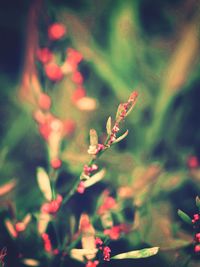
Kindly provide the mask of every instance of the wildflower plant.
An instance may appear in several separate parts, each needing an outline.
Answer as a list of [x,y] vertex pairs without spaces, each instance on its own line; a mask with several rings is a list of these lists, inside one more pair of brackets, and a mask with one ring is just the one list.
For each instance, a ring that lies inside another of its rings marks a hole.
[[[169,36],[143,39],[144,34],[140,20],[140,13],[150,8],[139,8],[148,5],[147,1],[119,1],[106,12],[107,2],[102,1],[101,5],[87,10],[88,14],[69,9],[53,7],[55,1],[43,1],[37,0],[30,4],[31,8],[27,17],[27,27],[24,65],[17,94],[10,97],[14,109],[13,121],[1,120],[9,130],[2,139],[0,150],[0,167],[2,174],[0,189],[0,258],[0,266],[83,266],[87,267],[133,265],[173,267],[195,267],[199,265],[200,245],[200,229],[199,198],[196,199],[196,207],[190,199],[199,194],[199,162],[198,147],[186,149],[188,145],[182,147],[179,139],[190,132],[190,126],[184,126],[189,110],[185,106],[190,96],[190,87],[196,79],[196,74],[189,76],[191,67],[200,66],[192,61],[198,54],[198,30],[196,26],[199,17],[195,10],[191,11],[179,20],[169,20],[179,28]],[[98,25],[104,31],[101,23],[105,20],[104,13],[109,27],[104,46],[98,35]],[[180,15],[186,7],[192,8],[194,3],[182,5]],[[177,209],[180,218],[189,225],[182,224],[176,213]],[[131,93],[131,87],[139,89]],[[99,21],[96,26],[94,21]]]

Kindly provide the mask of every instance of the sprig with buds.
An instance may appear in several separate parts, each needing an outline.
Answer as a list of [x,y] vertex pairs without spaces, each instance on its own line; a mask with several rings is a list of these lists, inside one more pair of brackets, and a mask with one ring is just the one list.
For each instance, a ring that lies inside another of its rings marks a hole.
[[114,144],[119,142],[125,138],[128,134],[128,130],[123,134],[117,138],[117,134],[120,130],[121,124],[131,111],[135,105],[137,99],[138,93],[135,91],[133,91],[130,96],[127,102],[120,104],[117,111],[115,121],[112,127],[112,120],[110,116],[108,119],[106,125],[107,137],[104,143],[99,143],[98,135],[95,129],[90,129],[90,144],[87,152],[91,157],[91,158],[88,164],[84,165],[83,170],[79,178],[75,182],[73,187],[65,198],[64,197],[63,203],[65,203],[73,196],[75,192],[84,193],[85,188],[89,187],[98,182],[103,178],[105,174],[105,170],[103,169],[93,175],[92,176],[93,172],[97,171],[98,169],[97,159],[109,148]]
[[193,246],[194,244],[194,253],[199,256],[200,256],[200,199],[197,195],[196,200],[196,205],[198,209],[198,213],[193,214],[193,218],[191,219],[189,215],[186,214],[186,213],[179,209],[178,212],[179,217],[185,222],[193,227],[194,233]]

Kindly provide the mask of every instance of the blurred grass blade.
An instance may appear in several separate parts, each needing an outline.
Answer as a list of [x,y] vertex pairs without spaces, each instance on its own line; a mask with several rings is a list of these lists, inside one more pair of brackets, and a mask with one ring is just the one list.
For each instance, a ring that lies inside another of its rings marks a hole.
[[110,116],[107,121],[106,126],[107,134],[110,135],[111,135],[112,131],[112,121],[111,116]]
[[179,209],[178,212],[179,217],[185,222],[189,224],[192,224],[192,220],[191,219],[186,213]]
[[50,184],[49,176],[48,175],[44,169],[40,167],[38,167],[37,170],[37,180],[39,187],[45,198],[49,201],[51,201],[52,197],[52,192]]

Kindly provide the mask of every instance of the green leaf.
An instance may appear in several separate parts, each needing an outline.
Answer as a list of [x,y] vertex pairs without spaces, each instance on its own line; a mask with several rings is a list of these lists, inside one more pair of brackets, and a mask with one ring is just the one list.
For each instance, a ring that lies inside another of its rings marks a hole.
[[110,135],[111,135],[112,131],[112,121],[110,116],[107,121],[106,126],[107,134]]
[[97,133],[95,129],[90,129],[90,145],[93,146],[97,146],[98,144],[98,137]]
[[49,201],[51,201],[52,197],[52,193],[50,184],[50,180],[48,175],[44,169],[40,167],[38,167],[37,170],[37,180],[39,187],[43,194],[45,198]]
[[185,213],[181,210],[179,208],[178,213],[179,217],[185,222],[189,224],[192,224],[192,221],[190,217]]
[[196,205],[198,208],[199,210],[200,208],[200,199],[197,195],[196,200]]
[[158,253],[159,247],[151,247],[153,248],[149,248],[138,250],[132,251],[120,254],[114,256],[110,259],[133,259],[146,258],[154,255]]
[[113,144],[116,143],[117,143],[124,139],[128,134],[128,129],[124,134],[117,138],[113,143]]
[[88,180],[84,181],[84,185],[86,189],[87,188],[95,184],[104,178],[106,172],[105,169],[102,169],[102,170],[98,172],[89,178]]

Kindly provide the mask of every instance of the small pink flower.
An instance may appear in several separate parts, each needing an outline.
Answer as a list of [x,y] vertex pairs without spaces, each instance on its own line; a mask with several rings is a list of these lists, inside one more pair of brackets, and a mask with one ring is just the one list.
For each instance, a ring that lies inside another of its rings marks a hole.
[[105,258],[102,258],[106,261],[110,261],[110,255],[111,251],[110,247],[106,246],[103,248],[103,257]]
[[62,201],[62,199],[63,199],[61,195],[57,195],[57,198],[56,199],[51,201],[52,202],[45,203],[42,205],[41,210],[42,212],[50,214],[55,214],[59,209],[61,205]]
[[198,214],[194,214],[193,217],[192,223],[195,223],[200,220],[200,215]]
[[81,181],[78,186],[77,188],[77,192],[81,194],[83,194],[85,192],[85,188],[84,183],[85,182]]
[[101,239],[97,237],[95,240],[95,244],[98,246],[102,246],[103,245],[103,241]]
[[50,25],[48,29],[48,35],[50,40],[58,40],[62,38],[66,33],[66,27],[61,23],[55,23],[51,25]]

